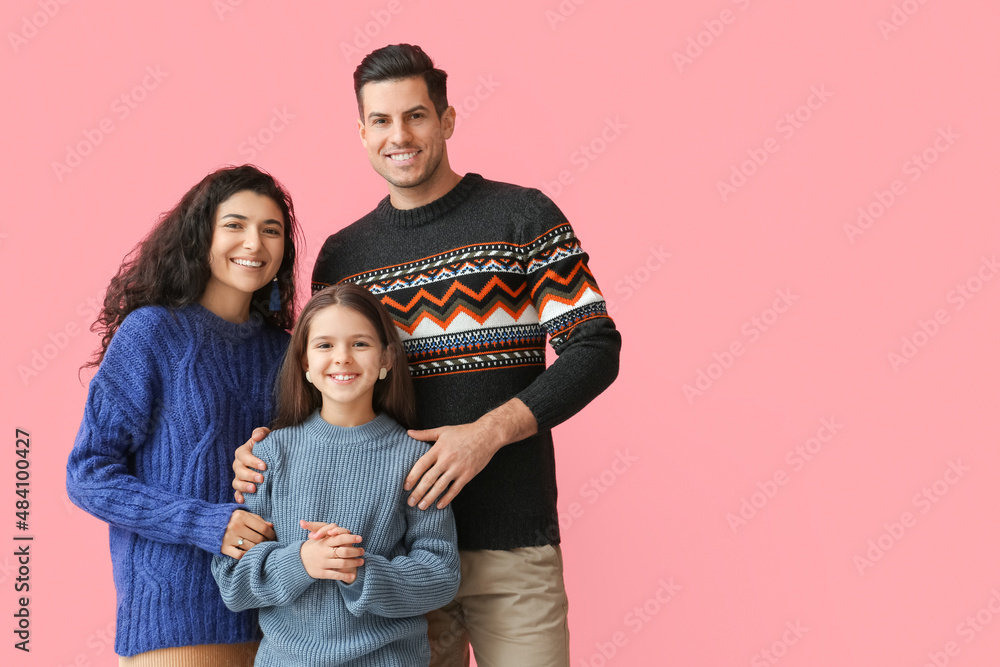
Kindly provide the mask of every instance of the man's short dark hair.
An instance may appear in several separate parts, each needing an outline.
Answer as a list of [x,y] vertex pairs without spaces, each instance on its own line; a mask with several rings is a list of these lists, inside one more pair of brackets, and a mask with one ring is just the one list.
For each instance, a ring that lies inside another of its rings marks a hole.
[[434,105],[436,113],[440,117],[448,107],[446,88],[447,73],[435,67],[430,57],[418,46],[407,44],[398,44],[383,47],[368,54],[354,72],[354,85],[360,117],[364,120],[364,115],[361,89],[364,85],[371,82],[394,81],[415,77],[423,77],[426,84],[429,96]]

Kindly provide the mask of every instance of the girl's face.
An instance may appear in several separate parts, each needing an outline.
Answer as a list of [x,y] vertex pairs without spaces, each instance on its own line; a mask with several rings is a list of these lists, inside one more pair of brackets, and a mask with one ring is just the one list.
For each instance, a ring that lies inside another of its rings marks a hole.
[[211,275],[200,303],[219,316],[234,321],[244,321],[248,318],[250,302],[254,292],[268,284],[274,277],[280,267],[284,252],[284,220],[280,209],[271,198],[249,191],[240,191],[222,202],[216,210],[209,262]]
[[310,372],[312,382],[322,395],[321,416],[329,423],[340,426],[358,426],[376,418],[372,403],[374,387],[382,367],[390,368],[388,356],[380,341],[374,325],[362,314],[346,306],[334,305],[318,311],[313,317],[306,339],[306,351],[303,361],[303,369]]

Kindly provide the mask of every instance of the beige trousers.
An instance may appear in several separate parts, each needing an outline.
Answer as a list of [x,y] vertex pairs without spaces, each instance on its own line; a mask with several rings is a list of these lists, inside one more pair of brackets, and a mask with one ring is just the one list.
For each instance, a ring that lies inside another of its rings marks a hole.
[[478,667],[569,667],[568,604],[564,586],[561,551],[557,545],[499,551],[487,550],[461,551],[461,584],[454,601],[427,615],[432,667],[464,667],[469,665],[469,647],[470,641]]
[[252,667],[259,643],[256,641],[238,644],[215,644],[162,648],[127,657],[119,657],[119,667]]

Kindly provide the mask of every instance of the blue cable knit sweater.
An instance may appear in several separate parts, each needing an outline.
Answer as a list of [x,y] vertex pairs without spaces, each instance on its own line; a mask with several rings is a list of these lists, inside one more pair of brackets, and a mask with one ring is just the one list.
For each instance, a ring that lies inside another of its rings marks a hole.
[[[459,585],[460,569],[454,520],[451,508],[421,510],[407,506],[402,480],[428,446],[409,437],[401,426],[384,414],[359,427],[340,427],[329,424],[316,412],[303,424],[273,432],[253,450],[268,466],[256,493],[247,495],[247,509],[273,521],[278,541],[256,544],[238,561],[228,556],[216,555],[212,567],[226,603],[233,609],[260,608],[260,621],[264,636],[254,664],[268,666],[308,665],[313,666],[360,665],[381,667],[427,665],[430,657],[424,613],[452,601]],[[300,549],[308,534],[298,525],[299,519],[337,523],[363,538],[365,553],[356,581],[349,585],[339,581],[311,579],[301,560]]]
[[211,573],[212,554],[218,553],[231,513],[242,506],[231,502],[231,464],[235,450],[256,427],[270,422],[274,412],[274,382],[289,336],[255,318],[243,324],[228,323],[196,303],[177,309],[144,306],[128,315],[118,329],[90,386],[83,419],[67,468],[67,490],[72,501],[86,511],[110,524],[110,546],[117,597],[115,653],[126,656],[164,647],[251,641],[259,636],[255,613],[234,613],[225,607]]

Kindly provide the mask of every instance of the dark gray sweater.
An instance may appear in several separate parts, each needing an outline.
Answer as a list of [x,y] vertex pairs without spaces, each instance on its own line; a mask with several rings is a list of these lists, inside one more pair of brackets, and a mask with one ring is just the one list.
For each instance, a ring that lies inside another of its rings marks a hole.
[[[313,290],[348,280],[370,289],[389,310],[404,341],[416,394],[420,428],[471,422],[515,396],[524,401],[539,423],[538,434],[502,448],[483,471],[466,486],[453,502],[461,549],[506,549],[559,543],[554,452],[550,429],[573,415],[615,380],[621,341],[573,228],[553,202],[537,190],[487,180],[469,173],[449,193],[431,203],[411,210],[395,210],[387,196],[372,212],[329,238],[322,248],[313,273]],[[546,369],[546,337],[559,357]]]

